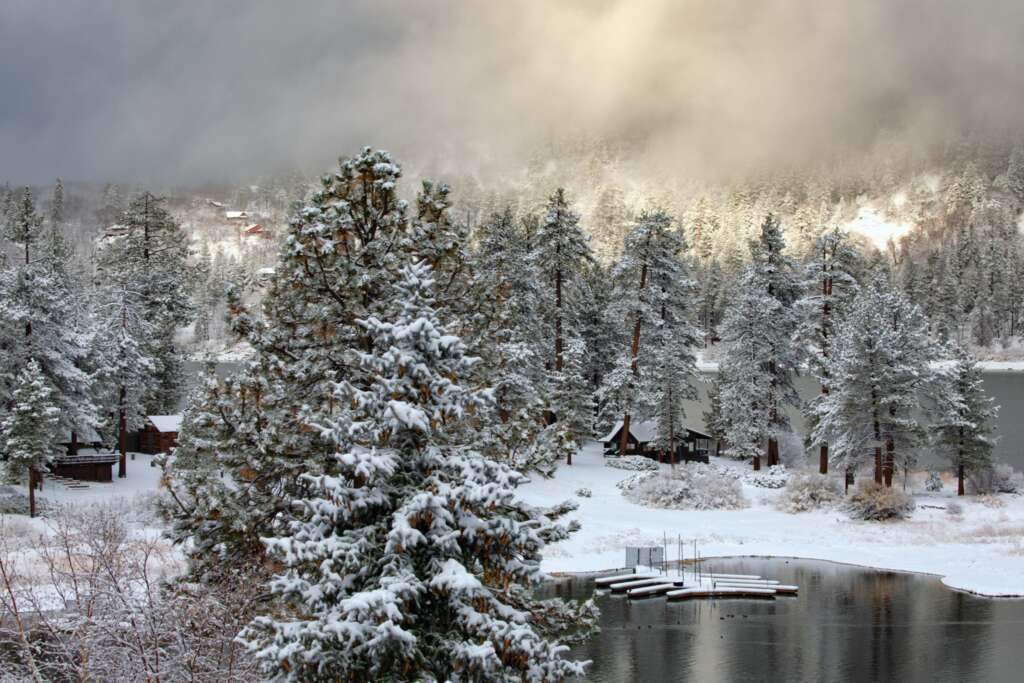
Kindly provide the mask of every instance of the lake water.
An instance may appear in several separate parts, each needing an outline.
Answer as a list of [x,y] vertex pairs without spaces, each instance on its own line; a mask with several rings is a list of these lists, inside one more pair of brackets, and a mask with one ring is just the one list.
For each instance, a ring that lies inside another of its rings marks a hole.
[[[728,559],[709,562],[715,572],[753,574],[800,585],[800,596],[762,600],[734,600],[667,602],[663,597],[631,601],[619,595],[601,594],[595,598],[601,610],[601,633],[572,649],[572,657],[594,662],[585,680],[598,682],[725,681],[896,681],[903,682],[966,681],[1019,682],[1024,680],[1024,600],[989,599],[949,590],[932,576],[877,571],[825,562],[772,559]],[[584,599],[593,595],[593,579],[575,578],[555,581],[544,588],[544,596]]]

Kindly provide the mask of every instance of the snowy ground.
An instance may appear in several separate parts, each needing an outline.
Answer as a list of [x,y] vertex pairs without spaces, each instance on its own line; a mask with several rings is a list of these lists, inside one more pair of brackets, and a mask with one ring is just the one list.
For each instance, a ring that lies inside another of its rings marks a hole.
[[107,507],[126,523],[129,534],[128,543],[134,545],[146,544],[151,550],[150,568],[163,576],[176,575],[184,569],[184,561],[178,549],[162,537],[163,527],[154,506],[162,473],[160,468],[151,465],[153,456],[146,454],[134,454],[135,458],[127,461],[127,477],[121,480],[116,477],[117,468],[114,464],[114,481],[109,483],[79,482],[69,486],[48,477],[44,481],[43,490],[36,493],[41,513],[35,518],[29,518],[27,514],[0,514],[0,551],[15,563],[16,572],[25,579],[37,585],[36,589],[44,601],[49,590],[46,566],[37,555],[37,538],[52,533],[62,507],[74,514],[78,511]]
[[[843,512],[836,510],[789,514],[775,510],[770,503],[780,492],[743,484],[750,508],[733,511],[687,511],[652,509],[627,502],[615,484],[632,473],[605,466],[599,443],[589,444],[574,458],[572,467],[561,466],[553,480],[537,477],[519,491],[529,503],[542,505],[565,499],[576,499],[580,507],[573,515],[583,527],[572,539],[548,548],[542,566],[549,573],[585,572],[615,569],[624,566],[624,548],[628,545],[662,545],[663,535],[669,538],[668,558],[677,557],[675,539],[680,535],[688,545],[695,540],[703,557],[746,556],[778,556],[820,559],[884,569],[937,574],[950,587],[990,596],[1024,596],[1024,496],[1000,496],[992,507],[971,496],[958,499],[964,513],[956,520],[945,511],[946,504],[957,498],[951,481],[942,493],[914,495],[917,508],[911,520],[891,523],[852,522]],[[576,496],[576,490],[586,487],[593,491],[590,498]],[[721,464],[749,467],[721,459]],[[686,546],[686,557],[693,552]]]

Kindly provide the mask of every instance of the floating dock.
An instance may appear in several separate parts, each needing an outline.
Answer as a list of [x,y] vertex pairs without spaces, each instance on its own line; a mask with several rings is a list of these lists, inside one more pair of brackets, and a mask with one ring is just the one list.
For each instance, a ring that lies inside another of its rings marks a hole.
[[756,575],[730,574],[697,574],[685,572],[681,574],[626,574],[599,578],[594,581],[596,586],[617,593],[625,593],[628,598],[635,599],[663,596],[670,600],[736,598],[773,599],[776,595],[795,596],[800,591],[797,585],[784,584],[777,580],[764,578]]
[[660,584],[671,582],[671,578],[662,576],[639,580],[622,582],[611,584],[608,588],[613,592],[626,592],[632,589],[640,588]]
[[666,597],[670,600],[680,600],[704,598],[745,598],[774,599],[776,592],[773,588],[714,586],[704,585],[684,588],[667,592]]
[[681,587],[681,582],[667,583],[663,582],[658,584],[631,589],[627,591],[628,598],[640,598],[657,596],[669,593]]
[[631,573],[625,574],[595,578],[594,583],[597,588],[608,588],[611,584],[634,580],[639,580],[656,578],[660,578],[661,575],[649,573],[645,574]]

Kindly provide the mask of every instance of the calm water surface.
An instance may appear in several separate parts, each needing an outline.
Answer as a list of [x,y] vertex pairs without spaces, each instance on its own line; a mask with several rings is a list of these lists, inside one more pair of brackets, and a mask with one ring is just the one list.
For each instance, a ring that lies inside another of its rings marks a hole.
[[[593,660],[587,681],[698,681],[702,683],[721,681],[967,681],[1024,682],[1024,600],[988,599],[946,589],[937,578],[923,575],[883,572],[823,562],[771,559],[712,560],[713,571],[754,574],[800,585],[800,596],[766,601],[738,600],[667,602],[663,597],[631,601],[618,595],[600,594],[595,599],[601,610],[601,633],[571,651],[573,657]],[[593,579],[577,578],[556,581],[545,589],[546,595],[582,599],[593,595]]]

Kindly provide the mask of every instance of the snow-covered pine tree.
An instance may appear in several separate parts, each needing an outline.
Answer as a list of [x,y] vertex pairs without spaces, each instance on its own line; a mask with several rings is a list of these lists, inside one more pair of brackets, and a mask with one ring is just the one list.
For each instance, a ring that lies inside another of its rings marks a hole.
[[63,225],[65,218],[64,195],[64,186],[61,179],[57,178],[54,188],[50,210],[50,222],[53,227],[58,228]]
[[1024,147],[1017,145],[1013,149],[1009,158],[1006,176],[1008,189],[1018,204],[1024,203]]
[[695,351],[703,336],[695,323],[695,305],[696,286],[690,278],[683,256],[685,249],[684,241],[679,234],[670,230],[658,236],[654,243],[661,253],[652,258],[650,292],[655,295],[657,319],[650,342],[650,371],[645,382],[649,405],[653,405],[657,428],[657,445],[674,465],[676,449],[685,435],[683,401],[698,399],[697,385],[698,379]]
[[[766,454],[769,467],[779,463],[778,435],[789,426],[784,406],[798,404],[798,397],[792,383],[799,361],[799,355],[792,342],[798,321],[795,305],[799,290],[793,261],[784,253],[785,245],[778,217],[768,214],[762,222],[758,239],[750,243],[752,261],[738,285],[738,290],[722,324],[722,338],[727,347],[726,372],[719,377],[719,399],[731,452],[736,457],[751,457],[755,469],[760,469],[760,459],[751,448],[751,439],[759,436],[767,441]],[[760,389],[760,394],[749,393]]]
[[[680,260],[682,242],[672,228],[673,218],[663,210],[641,212],[625,241],[622,258],[613,270],[614,291],[606,315],[620,326],[622,344],[617,363],[605,379],[601,394],[605,414],[615,408],[622,416],[623,425],[619,447],[620,455],[626,452],[631,421],[634,415],[646,416],[652,413],[654,394],[646,388],[661,380],[652,375],[655,353],[661,342],[659,332],[664,315],[681,325],[689,324],[680,313],[690,304],[687,297],[692,295],[692,285]],[[681,348],[676,352],[689,355],[692,361],[692,350]],[[695,337],[694,330],[690,326],[686,331]],[[645,350],[641,354],[642,339]],[[632,377],[626,376],[626,367]]]
[[150,327],[144,316],[143,296],[133,281],[112,279],[104,282],[97,288],[94,310],[95,332],[92,363],[97,368],[93,393],[103,415],[109,416],[106,432],[110,446],[116,446],[120,452],[118,476],[124,478],[127,474],[126,452],[128,431],[142,428],[146,414],[144,404],[145,382],[153,375],[154,363],[145,350]]
[[533,242],[535,263],[540,277],[551,286],[550,292],[544,292],[544,309],[542,313],[551,323],[554,344],[551,368],[557,372],[563,369],[564,359],[563,354],[568,327],[575,321],[572,309],[575,281],[583,265],[592,260],[587,236],[579,226],[579,215],[573,211],[566,198],[564,189],[559,188],[549,198],[543,220]]
[[366,149],[356,157],[340,160],[337,170],[322,177],[319,189],[309,197],[309,203],[295,210],[259,315],[252,315],[241,302],[237,287],[227,289],[231,331],[252,345],[255,355],[246,368],[222,388],[218,406],[208,406],[206,410],[219,413],[223,424],[215,450],[217,462],[210,471],[224,471],[224,476],[172,477],[171,488],[180,502],[173,514],[173,536],[190,542],[192,574],[213,580],[232,567],[244,567],[260,576],[268,559],[260,538],[273,535],[291,512],[291,501],[305,494],[299,475],[321,473],[333,448],[315,429],[342,409],[334,397],[334,380],[341,377],[357,386],[369,381],[364,370],[352,364],[352,350],[369,350],[371,339],[356,321],[380,318],[395,295],[393,287],[398,269],[410,257],[405,242],[409,228],[408,204],[397,195],[401,170],[386,152]]
[[[814,247],[813,258],[805,264],[802,286],[805,295],[796,302],[798,325],[794,341],[807,363],[810,372],[819,379],[822,394],[828,394],[828,367],[837,328],[858,290],[857,277],[862,267],[860,256],[850,242],[848,234],[836,227],[818,237]],[[819,443],[819,450],[819,473],[826,474],[828,470],[828,443]],[[812,432],[814,412],[806,404],[803,411]]]
[[953,348],[953,364],[944,377],[943,390],[938,393],[934,440],[937,450],[950,459],[958,478],[958,495],[964,495],[965,470],[977,471],[991,467],[994,442],[991,432],[998,408],[984,390],[982,375],[976,360],[965,347],[958,345]]
[[[12,394],[10,410],[0,425],[6,459],[4,466],[5,479],[11,483],[28,482],[30,489],[34,484],[31,473],[46,469],[56,442],[59,410],[53,396],[54,392],[38,363],[30,358],[18,375],[17,382]],[[30,490],[30,498],[34,497]]]
[[829,364],[830,393],[817,396],[813,405],[815,416],[811,442],[831,444],[831,463],[844,471],[854,470],[874,453],[875,480],[890,487],[897,456],[906,461],[925,435],[925,430],[916,414],[923,407],[929,410],[934,393],[934,374],[929,365],[937,358],[923,312],[892,287],[885,268],[878,267],[870,274],[868,282],[863,285],[839,327]]
[[779,301],[767,294],[767,283],[761,270],[751,264],[740,280],[734,297],[727,308],[720,330],[722,341],[726,348],[717,377],[714,392],[717,402],[718,413],[714,422],[726,445],[725,454],[741,460],[751,459],[755,470],[760,468],[760,458],[765,449],[765,442],[773,433],[771,402],[773,376],[769,369],[771,360],[776,354],[773,335],[767,333],[785,313]]
[[698,317],[705,347],[717,340],[717,329],[721,319],[722,310],[724,277],[718,260],[712,260],[698,272],[699,293]]
[[[593,437],[593,426],[594,410],[593,395],[584,375],[584,361],[586,346],[581,338],[574,336],[568,340],[564,353],[564,363],[562,371],[553,373],[551,395],[551,405],[557,406],[557,421],[560,428],[566,432],[566,436],[578,448],[585,440]],[[566,463],[571,465],[571,454]]]
[[177,329],[188,324],[193,314],[191,293],[192,269],[188,262],[189,241],[166,207],[166,200],[143,191],[133,199],[120,217],[120,224],[101,238],[97,246],[97,268],[118,281],[131,281],[140,294],[144,318],[149,328],[148,338],[144,340],[146,353],[154,362],[154,370],[146,383],[147,391],[145,399],[147,411],[158,414],[174,412],[179,404],[183,387],[181,352],[175,341]]
[[0,274],[0,298],[8,302],[7,315],[0,324],[0,345],[7,350],[7,372],[0,377],[8,392],[13,391],[14,373],[25,366],[30,358],[35,360],[52,388],[59,411],[61,428],[69,432],[95,423],[96,411],[90,400],[89,377],[84,369],[89,343],[86,321],[81,313],[85,308],[80,287],[70,279],[67,268],[70,251],[57,227],[52,232],[56,235],[48,240],[42,230],[43,220],[38,214],[30,191],[26,188],[20,195],[13,218],[9,221],[7,235],[24,254]]
[[493,214],[477,228],[477,248],[472,254],[474,277],[471,295],[480,305],[468,344],[481,360],[472,370],[474,383],[493,387],[494,402],[481,408],[479,431],[481,448],[500,455],[506,462],[523,471],[534,470],[546,476],[553,474],[559,455],[548,448],[548,442],[540,438],[544,426],[542,418],[545,404],[544,369],[540,358],[547,348],[540,345],[541,334],[536,315],[539,299],[534,271],[526,236],[509,208]]
[[299,519],[265,543],[287,568],[272,582],[273,591],[293,606],[288,617],[260,617],[241,635],[272,676],[286,680],[556,680],[583,673],[583,664],[562,657],[563,647],[548,639],[552,629],[571,629],[594,618],[591,604],[572,609],[562,602],[536,602],[530,593],[541,578],[538,553],[546,542],[565,538],[571,530],[552,521],[568,507],[550,512],[530,507],[514,499],[514,488],[525,479],[512,469],[468,452],[449,442],[450,425],[471,416],[478,397],[458,384],[472,363],[458,337],[448,334],[434,310],[432,270],[423,263],[404,267],[390,300],[398,310],[383,320],[373,317],[357,321],[369,341],[364,350],[353,349],[351,361],[364,375],[357,384],[345,379],[335,383],[335,403],[342,409],[317,426],[321,438],[332,446],[322,475],[302,474],[300,480],[307,493],[297,501]]

